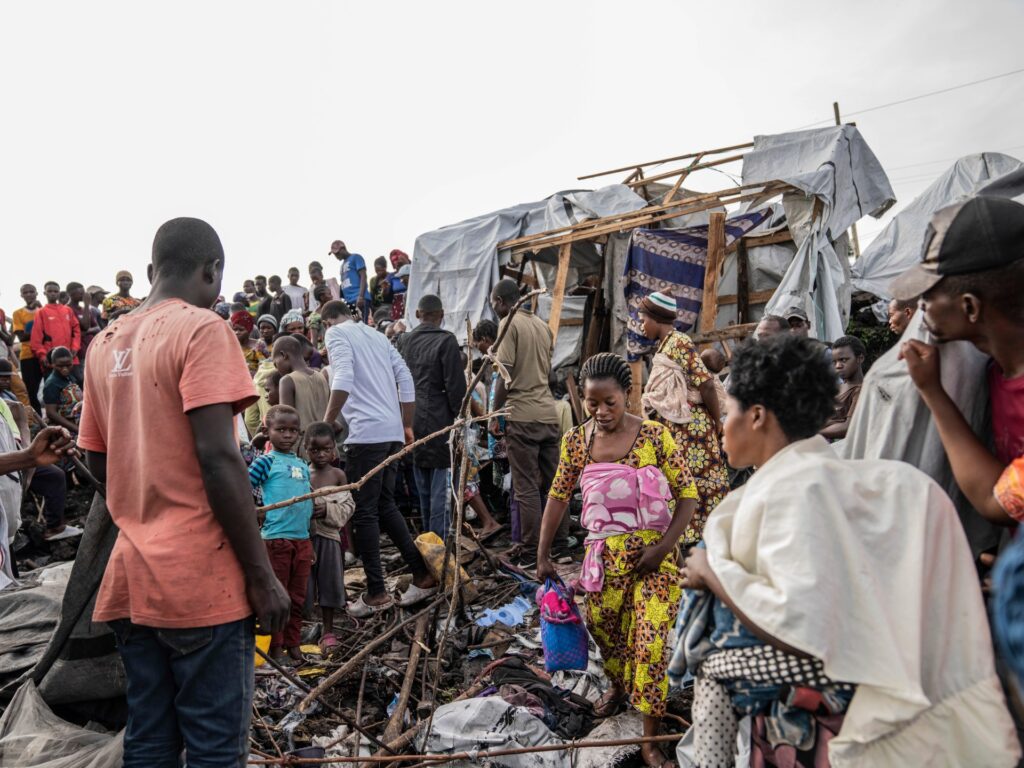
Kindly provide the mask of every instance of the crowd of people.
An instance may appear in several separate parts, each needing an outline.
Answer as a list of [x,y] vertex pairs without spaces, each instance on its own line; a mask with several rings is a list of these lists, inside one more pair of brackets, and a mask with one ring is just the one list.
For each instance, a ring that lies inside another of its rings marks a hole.
[[[320,615],[322,649],[338,645],[336,620],[422,604],[440,588],[413,537],[418,533],[449,537],[457,488],[481,543],[508,533],[507,561],[542,583],[565,572],[566,556],[576,555],[587,628],[598,647],[611,685],[594,707],[600,717],[630,706],[642,715],[645,736],[658,734],[672,684],[694,683],[694,765],[733,766],[740,716],[753,715],[755,738],[768,749],[808,752],[827,732],[834,765],[1014,765],[1020,748],[995,665],[978,572],[952,503],[934,481],[907,463],[840,459],[865,383],[866,345],[855,335],[817,342],[802,308],[763,316],[751,338],[733,350],[699,347],[677,327],[677,299],[656,291],[642,300],[642,333],[658,345],[642,382],[618,354],[594,354],[578,370],[584,418],[552,390],[553,333],[510,278],[496,282],[489,297],[495,321],[481,320],[464,346],[444,326],[445,307],[432,293],[405,307],[411,260],[397,248],[371,265],[335,240],[336,279],[314,260],[304,287],[298,270],[250,279],[227,301],[221,292],[225,255],[215,230],[197,219],[174,219],[154,237],[149,296],[135,299],[131,273],[117,273],[115,294],[76,283],[21,287],[22,308],[0,319],[0,462],[10,469],[0,480],[0,553],[4,586],[17,577],[8,545],[20,525],[21,486],[43,498],[47,539],[81,535],[63,520],[68,476],[80,467],[73,446],[82,450],[120,531],[97,598],[93,619],[112,625],[125,666],[130,711],[124,765],[167,765],[183,748],[201,764],[236,765],[245,756],[253,685],[249,671],[228,685],[224,670],[250,668],[257,622],[278,664],[301,664],[301,622]],[[887,316],[912,381],[932,415],[959,488],[983,518],[1014,529],[1024,510],[1024,205],[980,198],[936,213],[920,265],[895,282]],[[964,339],[989,356],[992,447],[976,435],[941,384],[941,344]],[[999,555],[993,595],[1007,691],[1024,672],[1024,644],[1015,597],[1024,583],[1024,544],[1014,541]],[[383,532],[413,577],[402,594],[389,593],[380,551]],[[470,472],[464,490],[451,471],[463,462],[447,433],[468,405],[479,422],[462,442]],[[345,570],[358,561],[366,577],[362,594],[347,595]],[[936,346],[906,333],[917,311]],[[655,742],[641,747],[645,765],[668,763]],[[642,390],[640,415],[627,409],[630,390]],[[569,516],[576,497],[581,503],[578,525]]]

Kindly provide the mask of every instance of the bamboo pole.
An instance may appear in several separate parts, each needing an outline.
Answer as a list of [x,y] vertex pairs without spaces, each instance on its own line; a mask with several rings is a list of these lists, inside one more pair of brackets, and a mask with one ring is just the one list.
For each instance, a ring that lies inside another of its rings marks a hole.
[[745,154],[738,154],[687,167],[681,168],[647,177],[642,180],[636,180],[629,182],[626,186],[634,188],[677,176],[682,173],[687,175],[694,171],[714,167],[743,159]]

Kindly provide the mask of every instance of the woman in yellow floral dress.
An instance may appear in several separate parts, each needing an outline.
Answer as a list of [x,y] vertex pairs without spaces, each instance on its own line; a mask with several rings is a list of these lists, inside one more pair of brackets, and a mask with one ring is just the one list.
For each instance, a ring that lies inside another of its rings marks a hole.
[[[538,550],[537,578],[542,581],[557,575],[550,557],[551,545],[574,488],[579,482],[584,504],[581,522],[589,532],[579,588],[586,592],[585,613],[587,627],[600,649],[611,687],[595,708],[599,716],[611,715],[628,697],[629,704],[644,715],[644,735],[655,735],[665,711],[670,634],[682,594],[675,558],[676,546],[696,506],[697,491],[687,469],[685,456],[666,426],[626,413],[626,394],[631,384],[630,368],[620,356],[602,353],[589,359],[581,370],[584,401],[592,419],[563,436],[559,464],[543,515]],[[651,767],[669,763],[655,743],[642,746],[643,761]]]
[[689,420],[681,423],[656,409],[653,417],[669,428],[676,440],[684,449],[689,470],[695,481],[698,493],[697,509],[683,539],[684,544],[691,545],[700,541],[707,517],[729,491],[728,476],[722,454],[720,440],[722,425],[721,412],[722,406],[710,374],[701,359],[696,347],[687,335],[674,329],[677,313],[675,300],[665,294],[653,293],[644,299],[640,312],[644,336],[649,339],[660,341],[657,353],[664,356],[681,370],[688,398]]

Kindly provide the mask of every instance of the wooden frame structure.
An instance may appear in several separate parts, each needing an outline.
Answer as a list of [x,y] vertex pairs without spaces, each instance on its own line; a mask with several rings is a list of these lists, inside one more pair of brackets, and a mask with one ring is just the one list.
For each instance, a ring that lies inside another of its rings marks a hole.
[[[781,180],[734,186],[707,193],[686,193],[681,185],[693,172],[741,161],[746,155],[737,151],[750,149],[754,143],[745,143],[645,162],[578,177],[582,180],[628,172],[623,182],[650,203],[635,211],[589,220],[543,232],[507,240],[498,244],[498,251],[509,250],[512,256],[535,254],[548,249],[557,249],[557,263],[549,325],[556,339],[560,327],[570,323],[561,319],[573,244],[587,242],[604,244],[610,235],[642,227],[656,227],[661,223],[683,215],[722,208],[726,205],[754,201],[761,203],[796,189]],[[727,340],[745,337],[753,330],[749,307],[769,301],[774,291],[750,292],[747,248],[793,240],[788,230],[763,236],[743,237],[726,247],[725,212],[713,211],[710,215],[707,264],[700,323],[693,340],[702,346],[721,341],[728,355]],[[735,251],[737,259],[737,292],[733,295],[718,295],[718,282],[727,254]],[[723,329],[715,329],[719,305],[737,305],[737,324]],[[690,161],[672,170],[648,175],[654,166]],[[630,409],[639,412],[639,386],[630,395]],[[595,350],[596,341],[589,332],[584,348],[584,357]],[[640,363],[634,363],[634,381],[640,382]],[[518,276],[521,283],[525,277],[520,269]],[[594,315],[603,308],[595,304]]]

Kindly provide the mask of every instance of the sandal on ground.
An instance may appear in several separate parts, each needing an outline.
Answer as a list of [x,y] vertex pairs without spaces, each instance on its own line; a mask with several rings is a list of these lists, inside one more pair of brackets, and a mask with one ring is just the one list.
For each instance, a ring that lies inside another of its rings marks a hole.
[[499,526],[486,534],[482,533],[478,535],[478,538],[481,543],[489,541],[499,534],[507,530],[506,526],[500,524]]
[[72,538],[83,535],[83,530],[73,525],[64,525],[59,529],[52,531],[45,531],[43,537],[45,541],[54,541]]
[[321,651],[325,653],[338,646],[339,642],[335,634],[331,633],[324,633],[320,639],[319,644]]
[[365,602],[364,597],[361,595],[357,600],[347,604],[347,612],[349,616],[356,618],[367,618],[375,614],[388,610],[394,606],[394,601],[390,596],[385,603],[378,605],[372,605]]
[[438,591],[438,585],[427,588],[420,588],[413,583],[399,599],[399,605],[402,607],[411,607],[435,595]]
[[627,697],[627,692],[614,693],[613,689],[609,689],[595,702],[593,710],[595,717],[602,718],[610,717],[614,715],[621,709],[625,702]]

